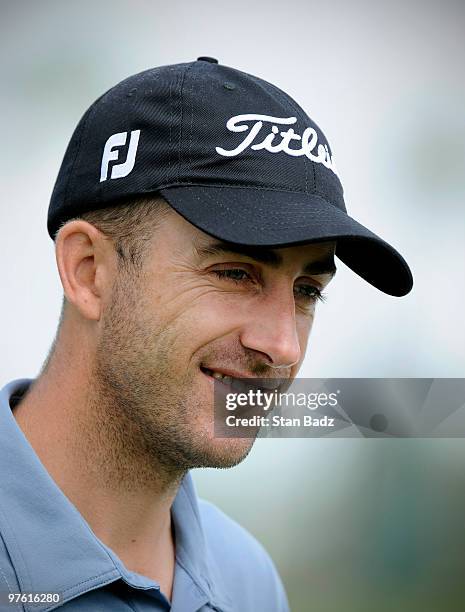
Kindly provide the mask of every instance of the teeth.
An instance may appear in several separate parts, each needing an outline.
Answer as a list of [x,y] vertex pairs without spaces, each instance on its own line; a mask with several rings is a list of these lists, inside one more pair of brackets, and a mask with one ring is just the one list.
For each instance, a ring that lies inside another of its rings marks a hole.
[[253,379],[242,381],[233,377],[214,371],[210,370],[207,368],[203,368],[208,375],[228,385],[232,385],[234,390],[239,391],[246,391],[251,388],[254,389],[260,389],[265,392],[273,391],[281,385],[283,381],[278,379],[262,380],[260,385],[255,385]]
[[233,380],[234,379],[230,376],[224,375],[218,372],[211,372],[213,373],[208,372],[210,373],[210,375],[216,379],[221,380],[226,384],[231,384]]
[[215,372],[206,368],[204,368],[205,372],[210,376],[218,380],[220,380],[226,384],[231,385],[234,379],[233,377],[226,375],[223,374],[215,371]]

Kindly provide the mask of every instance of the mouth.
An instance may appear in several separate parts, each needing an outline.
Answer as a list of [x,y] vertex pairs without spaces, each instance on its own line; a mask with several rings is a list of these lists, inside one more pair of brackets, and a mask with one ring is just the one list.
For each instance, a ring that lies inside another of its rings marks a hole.
[[255,378],[244,375],[234,375],[230,372],[211,369],[201,365],[200,369],[207,377],[224,385],[229,389],[237,393],[246,393],[250,390],[256,391],[260,390],[265,393],[269,393],[274,391],[278,391],[283,384],[283,379],[271,379]]

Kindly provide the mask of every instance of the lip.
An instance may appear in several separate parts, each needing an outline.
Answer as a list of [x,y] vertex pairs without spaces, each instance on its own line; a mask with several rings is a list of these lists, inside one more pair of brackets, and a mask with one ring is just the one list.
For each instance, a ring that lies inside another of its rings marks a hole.
[[201,364],[200,369],[209,376],[204,370],[207,370],[221,374],[225,376],[230,376],[236,378],[242,379],[251,378],[257,378],[252,375],[240,372],[236,370],[224,368],[220,368],[212,367]]
[[201,363],[200,369],[205,376],[214,381],[221,382],[225,387],[231,388],[231,385],[220,379],[216,379],[212,376],[206,370],[219,373],[225,376],[229,376],[235,379],[242,379],[262,381],[268,380],[271,381],[275,380],[277,384],[270,383],[272,384],[256,384],[250,383],[251,388],[259,388],[264,391],[271,391],[279,389],[287,379],[279,378],[269,378],[252,376],[249,374],[245,374],[236,370],[227,368],[219,368],[206,366]]

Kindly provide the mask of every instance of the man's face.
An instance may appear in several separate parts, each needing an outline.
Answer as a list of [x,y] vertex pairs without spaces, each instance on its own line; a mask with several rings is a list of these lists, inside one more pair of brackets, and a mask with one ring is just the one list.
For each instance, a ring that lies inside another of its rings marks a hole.
[[244,459],[254,442],[254,438],[215,438],[213,419],[214,376],[221,374],[234,377],[295,378],[303,359],[318,297],[330,280],[334,269],[334,242],[275,249],[260,247],[239,247],[219,241],[197,229],[173,211],[164,220],[156,232],[140,278],[121,273],[100,321],[95,374],[100,388],[117,409],[115,413],[129,425],[127,443],[168,467],[188,469],[195,467],[230,467]]

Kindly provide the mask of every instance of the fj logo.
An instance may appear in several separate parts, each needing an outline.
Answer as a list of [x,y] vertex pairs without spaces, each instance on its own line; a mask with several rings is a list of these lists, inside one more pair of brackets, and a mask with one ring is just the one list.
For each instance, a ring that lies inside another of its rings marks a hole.
[[121,149],[120,148],[125,146],[127,141],[128,132],[116,133],[109,137],[105,144],[101,164],[101,169],[100,182],[107,180],[109,178],[113,179],[125,177],[133,170],[139,141],[140,130],[135,130],[130,132],[130,137],[126,160],[117,164],[113,164],[111,168],[111,175],[108,177],[109,166],[110,162],[118,160]]

